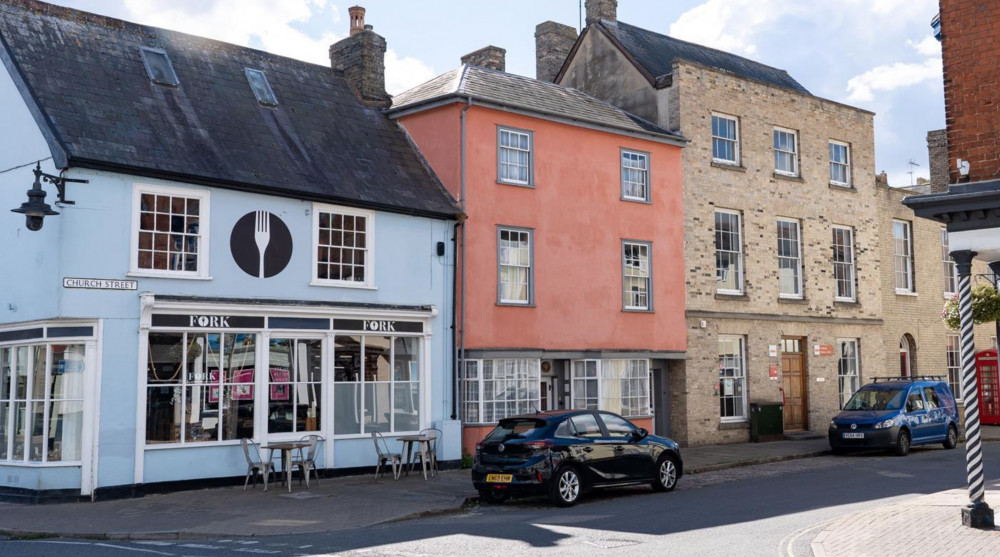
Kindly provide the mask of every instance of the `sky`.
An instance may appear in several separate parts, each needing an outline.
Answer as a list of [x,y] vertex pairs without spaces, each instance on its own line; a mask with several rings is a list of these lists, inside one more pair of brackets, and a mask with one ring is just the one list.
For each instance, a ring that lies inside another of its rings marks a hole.
[[[618,19],[653,31],[737,54],[784,70],[815,95],[875,112],[876,171],[887,171],[892,186],[906,186],[919,177],[928,177],[927,131],[944,128],[943,88],[940,45],[931,35],[930,21],[938,10],[938,0],[618,0]],[[366,9],[366,23],[387,40],[386,87],[391,94],[400,92],[458,66],[460,57],[489,44],[506,49],[507,72],[535,77],[534,32],[536,24],[549,20],[579,27],[581,0],[355,0],[348,2],[329,0],[53,0],[53,3],[152,26],[163,27],[255,48],[327,66],[329,45],[348,36],[347,7],[361,3]]]

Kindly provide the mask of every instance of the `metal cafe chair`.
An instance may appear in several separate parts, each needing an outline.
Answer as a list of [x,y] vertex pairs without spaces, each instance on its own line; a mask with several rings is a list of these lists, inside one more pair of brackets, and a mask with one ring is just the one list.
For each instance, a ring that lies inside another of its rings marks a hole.
[[241,438],[241,445],[248,465],[244,488],[244,492],[251,478],[253,478],[253,487],[256,488],[256,482],[257,472],[260,472],[263,479],[264,489],[266,491],[270,474],[273,472],[273,464],[269,459],[265,460],[261,458],[260,450],[258,446],[252,439],[246,438]]
[[375,474],[375,479],[378,479],[383,465],[390,464],[392,468],[394,479],[398,481],[403,465],[402,453],[393,453],[389,451],[386,441],[380,432],[372,432],[372,439],[377,452],[378,458]]
[[311,434],[302,437],[300,441],[309,443],[309,445],[299,450],[299,456],[291,461],[290,466],[299,468],[301,473],[300,480],[300,485],[304,476],[308,487],[309,481],[309,472],[311,469],[318,485],[318,471],[316,465],[316,459],[324,439],[321,435]]
[[[419,435],[430,440],[425,444],[427,451],[426,458],[428,467],[432,474],[436,477],[438,468],[437,457],[437,441],[443,435],[440,429],[432,428],[428,428],[420,431]],[[411,469],[418,459],[420,460],[423,467],[425,455],[420,451],[414,455]]]

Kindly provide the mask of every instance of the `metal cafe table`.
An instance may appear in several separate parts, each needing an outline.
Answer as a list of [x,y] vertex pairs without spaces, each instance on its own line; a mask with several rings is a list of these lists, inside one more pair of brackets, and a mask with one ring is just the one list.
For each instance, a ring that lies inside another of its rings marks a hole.
[[[309,446],[309,442],[295,441],[290,442],[276,442],[263,445],[261,449],[270,450],[271,460],[273,463],[273,455],[275,451],[281,451],[282,457],[282,466],[285,473],[288,492],[291,493],[291,464],[293,451],[302,449]],[[308,474],[305,475],[307,489],[309,486],[309,481]]]
[[413,443],[419,444],[419,450],[421,457],[421,462],[423,477],[427,481],[427,474],[428,460],[430,453],[430,444],[435,438],[430,436],[422,435],[410,435],[397,437],[399,441],[403,442],[406,455],[406,475],[408,476],[409,472],[412,467],[412,459]]

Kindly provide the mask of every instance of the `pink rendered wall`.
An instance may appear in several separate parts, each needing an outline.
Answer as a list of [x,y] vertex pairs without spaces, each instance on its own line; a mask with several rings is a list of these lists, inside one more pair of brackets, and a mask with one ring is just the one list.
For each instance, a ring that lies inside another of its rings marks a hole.
[[[686,344],[684,317],[683,230],[680,147],[475,106],[467,111],[466,292],[465,349],[505,348],[685,350]],[[459,104],[404,117],[401,121],[446,186],[457,197],[460,181]],[[497,304],[497,224],[534,229],[534,307],[501,306]],[[652,242],[653,312],[622,312],[622,239]],[[497,125],[533,131],[534,146],[534,188],[497,184]],[[621,147],[650,153],[652,204],[621,201],[620,154]]]

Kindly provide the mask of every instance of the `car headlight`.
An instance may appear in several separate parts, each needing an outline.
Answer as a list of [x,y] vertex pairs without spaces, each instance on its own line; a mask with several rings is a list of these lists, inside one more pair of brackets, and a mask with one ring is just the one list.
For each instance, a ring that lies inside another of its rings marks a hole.
[[835,421],[831,420],[829,426],[830,429],[837,429],[838,427]]
[[885,420],[881,422],[876,423],[874,426],[875,429],[881,429],[890,428],[895,425],[895,418],[891,418]]

